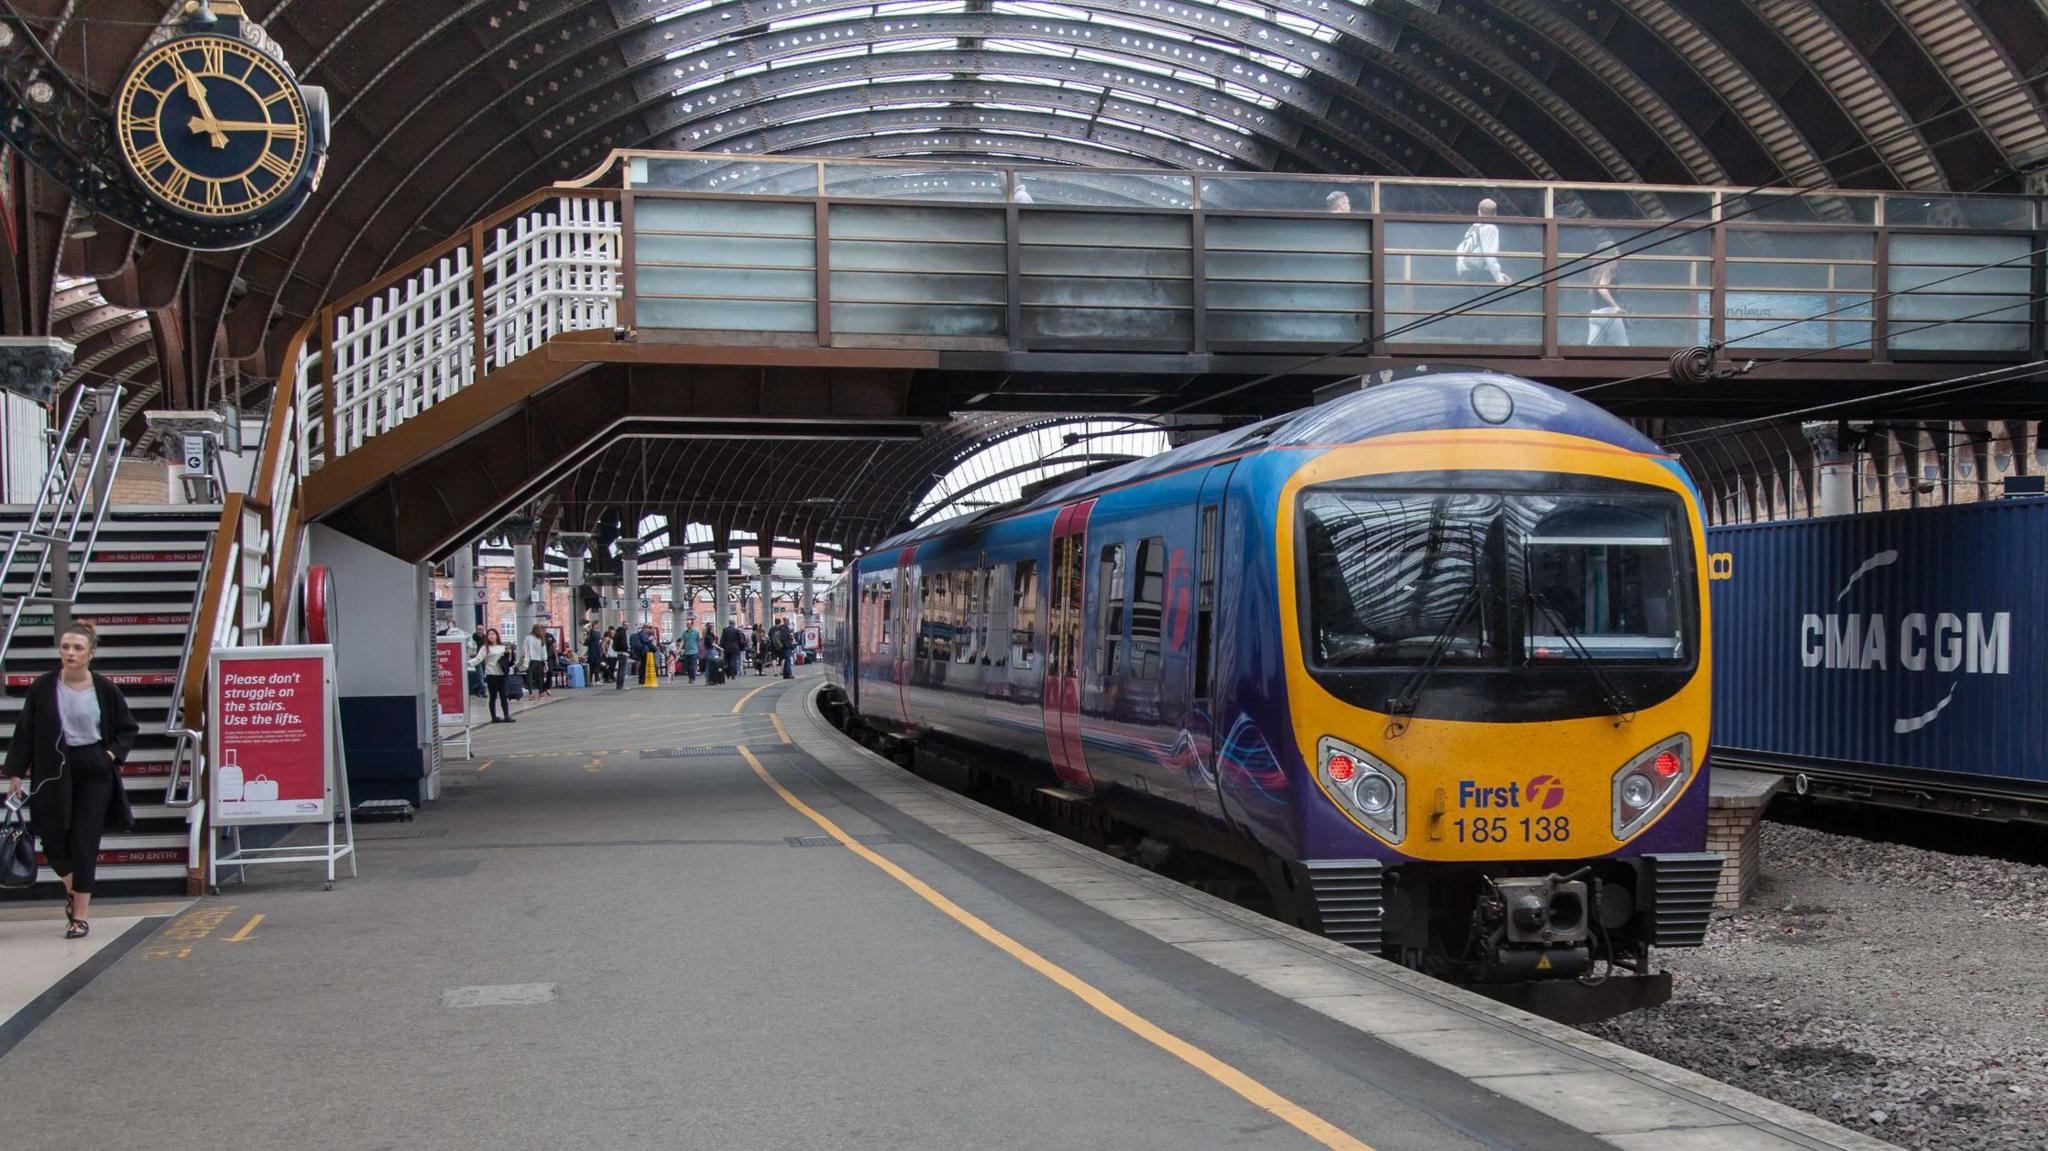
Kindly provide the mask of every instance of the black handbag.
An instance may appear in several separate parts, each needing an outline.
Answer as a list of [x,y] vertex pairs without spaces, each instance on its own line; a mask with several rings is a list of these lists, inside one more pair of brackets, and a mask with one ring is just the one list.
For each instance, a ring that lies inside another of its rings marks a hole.
[[34,846],[34,837],[27,820],[21,809],[8,807],[0,821],[0,889],[26,889],[36,885],[38,874]]

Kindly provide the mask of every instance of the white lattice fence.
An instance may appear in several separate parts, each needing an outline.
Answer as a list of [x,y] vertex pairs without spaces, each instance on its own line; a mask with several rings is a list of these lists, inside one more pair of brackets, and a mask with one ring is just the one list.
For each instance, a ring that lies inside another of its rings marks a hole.
[[615,327],[618,301],[622,293],[621,230],[616,203],[607,199],[562,196],[496,229],[483,258],[485,290],[484,304],[487,370],[499,369],[565,332]]
[[311,339],[299,343],[296,356],[295,394],[297,449],[296,460],[299,477],[309,475],[326,461],[327,451],[324,417],[326,397],[319,370],[323,359]]
[[[558,196],[492,230],[480,256],[466,243],[453,248],[391,285],[336,314],[324,372],[315,371],[320,359],[310,348],[301,350],[298,423],[298,474],[309,474],[332,456],[345,454],[476,382],[476,286],[481,283],[486,371],[498,369],[565,332],[613,328],[622,291],[622,237],[616,202],[602,197]],[[333,443],[325,442],[325,422],[331,407]]]
[[370,438],[387,431],[460,390],[471,381],[474,351],[471,253],[465,245],[452,251],[337,316],[331,345],[335,454],[345,454]]

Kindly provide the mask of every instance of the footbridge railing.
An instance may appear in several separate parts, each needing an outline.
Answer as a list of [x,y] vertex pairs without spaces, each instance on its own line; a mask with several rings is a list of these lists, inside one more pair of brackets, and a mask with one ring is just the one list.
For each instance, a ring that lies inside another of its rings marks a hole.
[[1699,346],[1766,361],[1764,377],[1889,381],[1942,378],[1955,364],[2040,357],[2048,346],[2039,285],[2048,281],[2048,198],[1780,190],[988,166],[620,151],[583,182],[544,188],[321,311],[296,347],[300,475],[354,452],[528,357],[650,363],[683,350],[736,364],[908,362],[971,371],[1014,371],[1032,356],[1063,371],[1264,372],[1282,355],[1338,351],[1352,370],[1402,357],[1456,357],[1544,378],[1638,377]]
[[566,332],[609,331],[617,325],[622,288],[623,244],[617,191],[604,189],[548,189],[428,252],[323,311],[295,351],[302,376],[298,397],[298,461],[302,475],[423,413]]

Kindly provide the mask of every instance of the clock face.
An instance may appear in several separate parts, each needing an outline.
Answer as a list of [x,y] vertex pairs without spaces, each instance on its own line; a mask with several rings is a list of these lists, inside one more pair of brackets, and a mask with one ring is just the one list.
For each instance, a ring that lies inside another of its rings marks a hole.
[[148,53],[130,72],[118,94],[117,123],[124,159],[132,174],[160,201],[178,211],[201,218],[232,219],[260,214],[295,186],[309,156],[308,112],[299,87],[272,58],[240,40],[214,35],[197,35],[170,40]]

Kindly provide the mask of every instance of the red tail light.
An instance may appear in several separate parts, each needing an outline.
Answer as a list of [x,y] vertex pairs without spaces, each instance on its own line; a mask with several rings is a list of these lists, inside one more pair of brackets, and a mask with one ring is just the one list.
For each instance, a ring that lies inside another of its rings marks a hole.
[[1327,765],[1329,774],[1333,780],[1344,782],[1352,779],[1356,770],[1356,764],[1351,757],[1341,754],[1337,754],[1330,757]]
[[1665,751],[1658,754],[1654,762],[1654,770],[1658,776],[1668,779],[1678,775],[1682,766],[1678,757],[1672,751]]

